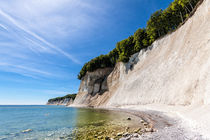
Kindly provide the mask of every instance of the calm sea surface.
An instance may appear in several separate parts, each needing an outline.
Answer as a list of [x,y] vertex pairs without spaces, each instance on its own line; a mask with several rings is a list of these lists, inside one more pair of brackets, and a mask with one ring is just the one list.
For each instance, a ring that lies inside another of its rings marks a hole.
[[[63,107],[64,106],[15,106],[0,106],[0,140],[40,140],[62,139],[64,137],[70,134],[77,128],[83,127],[88,125],[92,122],[103,121],[103,122],[116,121],[125,120],[129,115],[118,112],[103,110],[83,109]],[[24,132],[22,131],[30,129],[30,132]]]

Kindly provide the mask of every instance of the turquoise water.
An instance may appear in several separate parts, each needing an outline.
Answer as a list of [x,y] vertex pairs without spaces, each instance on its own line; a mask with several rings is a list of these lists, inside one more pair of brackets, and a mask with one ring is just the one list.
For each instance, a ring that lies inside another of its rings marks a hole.
[[[116,112],[104,110],[82,109],[74,108],[70,108],[62,106],[0,106],[0,140],[52,140],[61,139],[67,136],[72,133],[75,128],[78,128],[90,125],[90,124],[99,125],[106,125],[106,122],[115,121],[115,119],[120,122],[122,120],[126,120],[126,115],[119,112]],[[31,129],[31,132],[22,132],[27,129]],[[103,122],[103,124],[97,123],[95,122]]]
[[[37,139],[52,138],[52,139],[62,135],[69,134],[75,126],[76,124],[76,120],[78,109],[73,108],[69,108],[61,106],[0,106],[0,140],[19,139]],[[24,133],[21,131],[30,129],[33,131],[26,133]]]

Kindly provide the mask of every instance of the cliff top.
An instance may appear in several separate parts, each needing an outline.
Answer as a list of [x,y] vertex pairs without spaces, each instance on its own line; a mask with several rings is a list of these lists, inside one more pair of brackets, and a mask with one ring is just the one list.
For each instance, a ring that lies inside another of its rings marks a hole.
[[74,100],[76,96],[76,94],[67,94],[66,96],[53,98],[48,100],[48,102],[52,102],[59,101],[63,100],[67,98],[70,98]]

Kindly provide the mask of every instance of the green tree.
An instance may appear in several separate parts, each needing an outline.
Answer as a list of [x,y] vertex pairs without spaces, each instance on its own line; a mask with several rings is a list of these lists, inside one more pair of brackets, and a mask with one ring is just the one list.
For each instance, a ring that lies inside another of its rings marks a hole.
[[153,14],[152,15],[147,23],[146,33],[147,33],[149,40],[150,45],[152,43],[158,38],[165,34],[164,25],[163,10],[159,10],[157,11]]
[[130,56],[144,48],[148,47],[150,45],[157,39],[165,35],[169,32],[175,30],[178,26],[184,22],[184,21],[189,15],[193,10],[196,5],[200,0],[174,0],[169,6],[169,7],[164,10],[161,9],[152,14],[149,20],[148,20],[146,29],[139,29],[135,32],[133,36],[128,37],[128,38],[117,43],[115,48],[106,55],[101,55],[93,59],[86,63],[85,63],[80,72],[78,75],[78,79],[82,79],[86,74],[88,71],[91,72],[96,70],[96,69],[108,67],[114,67],[116,63],[120,61],[124,62],[128,62]]
[[134,46],[134,53],[138,52],[142,49],[148,46],[149,44],[149,39],[147,38],[147,34],[145,29],[138,29],[134,34],[134,39],[133,40],[135,45]]
[[134,54],[135,51],[134,50],[135,43],[134,42],[134,38],[135,37],[132,36],[128,37],[128,38],[117,43],[116,48],[118,52],[119,56],[118,62],[119,61],[126,62],[128,61],[130,56],[133,54]]

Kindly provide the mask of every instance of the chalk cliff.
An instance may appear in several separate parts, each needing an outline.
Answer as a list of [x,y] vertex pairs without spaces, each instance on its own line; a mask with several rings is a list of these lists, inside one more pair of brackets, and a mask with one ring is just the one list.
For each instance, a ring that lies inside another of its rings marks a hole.
[[117,107],[125,105],[163,104],[168,105],[180,105],[182,106],[210,104],[210,0],[205,0],[198,8],[195,13],[187,22],[174,32],[156,41],[147,49],[135,54],[131,57],[129,62],[125,64],[121,63],[117,64],[114,69],[109,68],[96,70],[95,72],[88,72],[84,78],[82,79],[78,94],[72,106],[84,106],[107,107]]
[[73,99],[71,98],[65,98],[65,99],[57,101],[49,101],[48,100],[47,105],[61,105],[68,106],[72,104],[73,103]]
[[68,106],[72,104],[76,96],[76,94],[68,94],[68,95],[61,97],[53,98],[48,100],[47,105],[63,105]]
[[107,81],[108,75],[112,72],[113,68],[106,68],[104,69],[99,69],[93,72],[88,72],[85,76],[81,81],[80,88],[73,105],[78,106],[96,106],[97,102],[100,104],[101,100],[99,102],[97,98],[101,97],[105,97],[105,93],[109,90],[108,88],[108,84],[109,82]]

